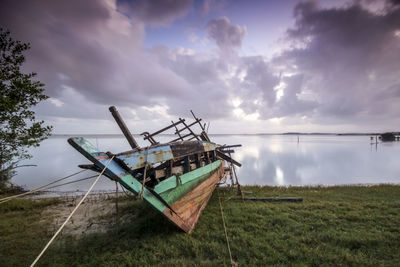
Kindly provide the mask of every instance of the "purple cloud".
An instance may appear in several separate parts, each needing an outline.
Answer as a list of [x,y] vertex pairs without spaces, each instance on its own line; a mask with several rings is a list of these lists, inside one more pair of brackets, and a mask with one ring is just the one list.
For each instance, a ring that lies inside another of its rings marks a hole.
[[143,0],[131,1],[133,2],[125,1],[119,1],[118,4],[119,10],[127,14],[132,15],[134,19],[138,19],[142,22],[148,24],[161,26],[166,26],[170,24],[175,20],[186,16],[193,4],[193,0],[150,0],[152,1]]
[[321,9],[315,2],[298,3],[294,11],[296,21],[295,27],[287,31],[287,35],[294,48],[283,52],[275,61],[288,66],[296,66],[295,71],[305,75],[303,83],[320,103],[316,115],[327,117],[331,116],[345,118],[364,116],[377,112],[389,117],[400,115],[400,109],[387,108],[387,101],[394,102],[399,101],[395,92],[400,82],[399,73],[400,63],[400,9],[394,6],[379,13],[373,12],[365,8],[360,4],[356,4],[342,8]]
[[[73,119],[80,118],[104,119],[104,115],[99,115],[99,111],[110,105],[117,105],[129,115],[149,119],[162,113],[166,116],[179,117],[193,109],[207,119],[215,118],[234,119],[233,111],[239,108],[244,115],[257,114],[260,121],[278,117],[293,121],[306,116],[309,123],[326,124],[364,122],[388,120],[399,117],[400,85],[400,10],[394,1],[385,3],[379,12],[367,7],[361,2],[353,3],[341,8],[323,8],[314,2],[299,3],[294,10],[294,26],[286,32],[286,48],[282,48],[279,55],[268,58],[262,55],[246,55],[241,49],[249,25],[235,25],[226,17],[210,19],[203,30],[204,35],[218,46],[218,51],[210,50],[208,44],[202,44],[202,49],[160,46],[145,48],[146,24],[173,27],[172,22],[185,17],[193,6],[192,1],[136,1],[132,3],[95,0],[81,2],[76,0],[65,2],[46,0],[33,2],[4,0],[0,12],[0,25],[9,29],[16,39],[31,43],[32,48],[27,56],[26,70],[38,72],[38,78],[46,84],[47,92],[53,99],[39,107],[39,115]],[[205,5],[215,1],[204,1]]]
[[217,43],[218,47],[222,50],[228,50],[240,47],[243,39],[247,33],[247,28],[244,26],[242,26],[231,24],[230,20],[226,17],[221,17],[223,18],[214,19],[208,22],[206,26],[206,29],[209,37]]

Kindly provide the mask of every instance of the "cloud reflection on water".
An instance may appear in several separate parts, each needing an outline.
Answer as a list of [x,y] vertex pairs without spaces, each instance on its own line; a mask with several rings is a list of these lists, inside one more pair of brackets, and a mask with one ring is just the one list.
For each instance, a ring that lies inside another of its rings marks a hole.
[[[371,148],[368,136],[300,136],[300,142],[297,142],[297,136],[261,135],[246,136],[240,135],[219,135],[210,137],[215,142],[221,144],[242,144],[242,147],[235,149],[234,158],[244,165],[236,170],[241,184],[248,185],[320,185],[350,184],[359,183],[400,183],[400,167],[398,163],[400,148],[400,142],[387,143],[379,144],[377,150]],[[66,138],[51,138],[43,142],[39,148],[32,150],[33,157],[28,164],[37,164],[39,167],[21,169],[18,174],[13,180],[16,184],[24,185],[29,189],[45,184],[79,170],[77,164],[89,163],[84,157],[67,144]],[[122,138],[90,138],[91,143],[98,144],[103,151],[121,152],[129,149],[127,142]],[[86,190],[92,182],[91,180],[62,187],[59,190]],[[95,189],[100,190],[111,190],[115,189],[115,184],[107,179],[101,179]],[[76,178],[92,175],[91,170],[82,174]]]

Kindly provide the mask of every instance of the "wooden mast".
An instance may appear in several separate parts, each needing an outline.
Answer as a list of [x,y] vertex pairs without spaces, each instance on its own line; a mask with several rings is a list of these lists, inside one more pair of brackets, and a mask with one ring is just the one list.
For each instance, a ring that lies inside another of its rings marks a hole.
[[110,106],[109,109],[118,125],[129,143],[133,150],[134,149],[139,148],[139,146],[129,130],[123,120],[116,108],[115,106]]

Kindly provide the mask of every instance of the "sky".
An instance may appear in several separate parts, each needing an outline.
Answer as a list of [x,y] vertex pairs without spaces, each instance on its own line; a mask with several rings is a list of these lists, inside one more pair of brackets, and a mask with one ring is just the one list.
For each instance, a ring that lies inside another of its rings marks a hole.
[[317,132],[371,132],[400,131],[400,0],[288,1],[194,0],[119,0],[72,0],[66,1],[44,0],[29,1],[15,0],[2,0],[0,4],[0,26],[10,30],[12,37],[31,44],[31,49],[26,53],[25,72],[37,72],[36,78],[45,84],[46,94],[51,97],[35,107],[36,117],[55,127],[53,132],[59,134],[105,134],[120,133],[107,108],[112,105],[116,106],[133,133],[156,130],[179,118],[190,118],[192,109],[205,122],[210,122],[210,133],[248,133]]

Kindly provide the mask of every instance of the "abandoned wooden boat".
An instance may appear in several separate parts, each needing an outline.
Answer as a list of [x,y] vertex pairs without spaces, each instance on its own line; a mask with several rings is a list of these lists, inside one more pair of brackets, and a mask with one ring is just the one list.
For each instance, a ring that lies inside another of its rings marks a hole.
[[[147,203],[165,216],[173,223],[186,232],[190,232],[194,229],[199,218],[217,184],[224,179],[234,166],[242,165],[231,158],[232,148],[241,145],[221,146],[211,142],[200,119],[192,113],[195,121],[188,125],[182,119],[152,134],[147,132],[143,133],[144,139],[150,141],[150,146],[140,148],[126,126],[115,107],[110,107],[111,112],[131,146],[132,150],[116,154],[109,152],[101,152],[84,138],[80,137],[75,137],[68,139],[69,143],[94,164],[88,165],[79,165],[83,168],[88,168],[100,172],[104,169],[109,161],[111,161],[104,172],[105,176],[120,183],[123,187],[137,195],[141,196]],[[173,127],[178,138],[163,144],[158,143],[153,137]],[[190,128],[194,125],[199,125],[202,132],[198,135]],[[189,134],[182,134],[185,130]],[[178,130],[178,125],[183,127]]]

